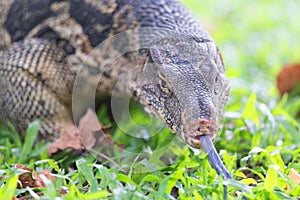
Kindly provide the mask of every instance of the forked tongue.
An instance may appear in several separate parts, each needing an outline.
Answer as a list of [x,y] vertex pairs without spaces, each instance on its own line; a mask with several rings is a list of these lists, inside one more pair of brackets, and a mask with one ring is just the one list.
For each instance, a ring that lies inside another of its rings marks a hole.
[[[207,135],[202,135],[204,136],[200,136],[200,140],[202,144],[202,148],[203,148],[205,152],[207,152],[209,160],[210,163],[217,172],[220,176],[221,174],[224,179],[232,179],[232,178],[226,167],[223,163],[218,154],[212,142],[211,137]],[[227,187],[228,186],[224,185],[224,199],[226,200],[228,199],[227,192]]]

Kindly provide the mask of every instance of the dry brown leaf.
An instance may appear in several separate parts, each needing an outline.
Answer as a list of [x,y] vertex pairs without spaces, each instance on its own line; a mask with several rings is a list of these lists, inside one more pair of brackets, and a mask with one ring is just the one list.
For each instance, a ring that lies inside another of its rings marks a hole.
[[95,112],[90,109],[89,109],[85,115],[80,119],[79,126],[79,133],[81,137],[82,141],[82,142],[86,148],[87,149],[92,149],[94,145],[99,146],[107,146],[113,148],[113,143],[109,135],[111,131],[111,126],[103,126],[99,121]]
[[41,172],[37,173],[32,169],[20,164],[17,164],[15,167],[18,169],[28,171],[20,175],[19,176],[19,180],[17,188],[19,189],[28,187],[33,188],[42,188],[46,187],[45,183],[43,181],[40,176],[42,174],[53,182],[54,182],[55,178],[51,173],[49,170],[45,169]]
[[35,182],[32,176],[33,169],[30,169],[25,166],[21,165],[22,164],[17,164],[15,167],[18,169],[29,171],[24,173],[20,175],[19,176],[19,182],[17,187],[18,189],[22,188],[26,188],[27,186],[33,188],[31,187],[35,187]]
[[78,131],[77,127],[73,124],[69,124],[67,128],[65,129],[67,130],[59,139],[55,141],[48,147],[48,152],[47,150],[48,156],[50,156],[60,151],[67,149],[73,149],[77,150],[80,149],[84,149],[84,147],[81,141],[81,139],[78,133]]
[[[36,173],[34,170],[29,168],[25,166],[20,164],[16,164],[15,167],[16,168],[20,170],[24,170],[25,172],[19,175],[17,188],[20,189],[29,187],[32,188],[44,188],[47,186],[46,185],[41,177],[42,174],[44,176],[53,182],[55,181],[55,177],[49,170],[45,169],[44,169],[40,172]],[[22,200],[31,199],[33,198],[30,194],[25,196],[21,196],[25,194],[21,194],[17,197],[14,197],[11,199],[16,200]],[[37,192],[36,194],[41,197],[44,195],[43,192]]]
[[61,188],[60,193],[61,195],[65,195],[69,193],[65,190],[63,188],[62,190]]
[[277,86],[281,96],[285,93],[288,93],[292,91],[295,86],[299,83],[300,83],[300,63],[296,63],[294,64],[286,64],[278,75],[277,78]]
[[50,145],[48,149],[48,155],[50,156],[62,150],[69,149],[79,150],[80,149],[91,149],[95,144],[99,145],[108,146],[106,145],[113,147],[110,137],[109,138],[110,127],[103,127],[99,121],[95,112],[90,109],[89,108],[85,115],[80,119],[79,123],[78,128],[73,124],[68,125],[67,130],[61,137]]
[[[288,175],[295,184],[300,184],[300,175],[295,169],[291,168]],[[287,185],[286,184],[286,189],[289,191],[291,191],[291,188]]]

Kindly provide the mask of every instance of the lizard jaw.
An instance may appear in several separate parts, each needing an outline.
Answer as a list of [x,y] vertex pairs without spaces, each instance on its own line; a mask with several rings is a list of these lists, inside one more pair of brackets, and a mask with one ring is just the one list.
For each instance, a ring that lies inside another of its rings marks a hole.
[[187,143],[189,145],[192,147],[197,148],[202,148],[200,137],[206,135],[210,136],[210,137],[213,142],[216,138],[218,127],[216,122],[212,120],[203,119],[199,119],[191,123],[186,127],[186,131],[183,131],[182,133],[182,137]]

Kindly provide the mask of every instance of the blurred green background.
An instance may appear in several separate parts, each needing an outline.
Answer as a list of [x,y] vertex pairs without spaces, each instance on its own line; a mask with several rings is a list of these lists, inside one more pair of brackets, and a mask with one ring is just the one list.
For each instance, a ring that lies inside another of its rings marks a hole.
[[206,1],[204,0],[180,0],[184,3],[197,15],[200,21],[206,27],[217,43],[222,52],[225,65],[231,84],[231,106],[235,102],[242,100],[239,105],[235,104],[235,108],[230,109],[237,110],[239,106],[244,106],[247,97],[251,92],[255,92],[261,100],[268,102],[270,99],[278,96],[278,92],[276,88],[276,76],[283,64],[288,63],[300,62],[300,1],[294,0],[276,0],[258,1],[244,0],[246,1],[230,0],[221,1],[215,0]]

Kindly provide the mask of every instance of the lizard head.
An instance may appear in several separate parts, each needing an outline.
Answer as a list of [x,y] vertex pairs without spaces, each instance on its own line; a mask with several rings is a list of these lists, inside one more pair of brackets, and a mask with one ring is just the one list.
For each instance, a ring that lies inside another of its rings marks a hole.
[[224,107],[227,101],[229,90],[229,83],[226,77],[224,68],[221,56],[215,44],[211,41],[208,42],[198,43],[194,46],[188,45],[184,42],[179,42],[174,45],[169,45],[153,46],[150,50],[150,55],[147,63],[153,63],[153,67],[144,66],[144,76],[138,81],[139,89],[139,100],[145,107],[146,111],[153,113],[160,118],[171,131],[178,134],[187,144],[195,148],[201,148],[200,135],[209,135],[214,140],[218,130],[218,125],[223,113]]

